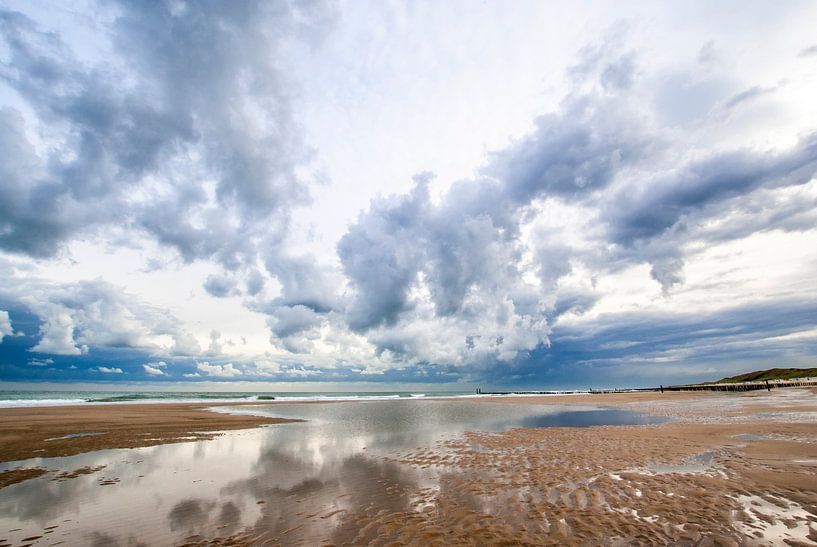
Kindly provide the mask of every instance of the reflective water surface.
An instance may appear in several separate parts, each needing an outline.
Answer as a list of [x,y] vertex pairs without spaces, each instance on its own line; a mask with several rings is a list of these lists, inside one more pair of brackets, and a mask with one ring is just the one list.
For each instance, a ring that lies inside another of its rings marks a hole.
[[[273,540],[289,544],[345,541],[360,527],[360,516],[381,511],[411,511],[414,492],[424,488],[438,488],[444,469],[417,469],[392,462],[383,457],[426,446],[466,431],[497,431],[515,427],[576,426],[655,423],[664,419],[611,409],[513,404],[488,404],[465,400],[399,400],[320,404],[278,404],[265,407],[239,407],[232,411],[302,418],[308,421],[228,433],[214,440],[135,449],[101,451],[64,458],[37,459],[0,464],[0,469],[41,466],[54,472],[0,490],[0,546],[23,544],[78,544],[101,545],[176,544],[208,538],[225,537],[251,528],[257,541]],[[73,478],[58,478],[56,473],[100,466],[104,468]]]

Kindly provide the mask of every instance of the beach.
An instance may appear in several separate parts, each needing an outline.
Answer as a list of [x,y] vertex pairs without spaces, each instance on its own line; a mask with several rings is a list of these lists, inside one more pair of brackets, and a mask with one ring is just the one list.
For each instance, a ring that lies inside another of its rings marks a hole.
[[134,404],[0,409],[1,476],[0,545],[56,543],[234,545],[271,544],[546,544],[809,545],[817,540],[817,394],[807,388],[742,393],[644,393],[320,403]]
[[[285,422],[289,420],[245,415],[233,415],[208,411],[201,403],[160,404],[123,404],[10,408],[0,409],[0,462],[40,457],[67,456],[100,449],[145,447],[187,440],[211,440],[217,432],[255,427],[265,424]],[[220,406],[217,402],[206,407]]]

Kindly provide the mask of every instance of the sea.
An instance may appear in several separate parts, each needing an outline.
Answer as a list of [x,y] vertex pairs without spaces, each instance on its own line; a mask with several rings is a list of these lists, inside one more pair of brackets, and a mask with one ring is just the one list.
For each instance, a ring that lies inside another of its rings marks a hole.
[[180,392],[160,391],[54,391],[21,390],[17,391],[0,391],[0,408],[89,404],[129,403],[218,402],[284,401],[289,402],[338,400],[342,401],[365,400],[383,400],[407,398],[472,397],[480,396],[471,391],[411,392],[398,391],[386,392],[342,391],[334,392],[242,392],[186,391]]

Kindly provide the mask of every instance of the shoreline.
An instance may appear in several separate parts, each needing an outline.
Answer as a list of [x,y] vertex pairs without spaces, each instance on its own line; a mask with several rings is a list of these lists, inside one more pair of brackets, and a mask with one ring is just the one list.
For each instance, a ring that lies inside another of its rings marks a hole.
[[70,456],[98,450],[145,447],[171,443],[211,439],[225,431],[255,428],[266,425],[297,422],[301,420],[216,412],[208,409],[223,406],[238,406],[268,404],[264,402],[243,402],[239,403],[121,403],[111,404],[4,408],[0,409],[0,463],[39,458]]
[[[329,399],[325,400],[281,401],[153,402],[129,402],[0,408],[0,463],[30,459],[69,456],[98,450],[145,447],[171,443],[212,439],[223,432],[302,421],[297,419],[275,418],[249,414],[234,414],[212,410],[222,407],[268,406],[302,404],[306,405],[345,402],[368,402],[364,400]],[[720,401],[763,397],[766,392],[730,393],[693,391],[689,392],[643,392],[585,393],[550,395],[526,395],[381,399],[395,401],[438,401],[465,400],[482,404],[528,404],[574,406],[586,405],[606,407],[644,407],[643,412],[658,415],[669,415],[661,410],[664,405],[682,401]],[[806,390],[817,394],[816,388]]]
[[[502,403],[608,407],[673,418],[662,424],[577,427],[522,427],[496,432],[468,432],[378,455],[359,451],[336,462],[339,474],[322,476],[308,457],[303,477],[285,442],[252,458],[253,473],[216,490],[213,498],[181,498],[168,515],[200,515],[202,526],[184,538],[184,545],[210,545],[215,540],[231,545],[255,545],[263,540],[314,543],[319,540],[337,544],[427,544],[444,537],[448,543],[579,544],[780,544],[817,542],[817,390],[801,388],[771,392],[720,393],[700,392],[595,394],[591,395],[484,397],[469,400],[484,405]],[[57,442],[73,454],[108,448],[128,448],[215,438],[224,431],[294,421],[219,412],[219,407],[295,404],[313,405],[332,401],[266,401],[237,403],[112,404],[49,408],[0,409],[0,456],[8,444],[3,441],[9,427],[30,431],[28,450]],[[33,479],[32,484],[90,474],[87,487],[132,488],[143,476],[122,469],[142,462],[111,462],[102,455],[59,473],[46,462],[34,461],[5,473],[6,485]],[[224,507],[243,499],[253,517],[243,522],[236,513],[228,529],[208,528],[206,514],[225,494]],[[103,423],[112,428],[105,434],[46,441],[57,433],[99,433]],[[201,474],[169,479],[196,492]],[[182,541],[170,531],[144,539],[170,543]],[[438,398],[432,404],[459,400]]]

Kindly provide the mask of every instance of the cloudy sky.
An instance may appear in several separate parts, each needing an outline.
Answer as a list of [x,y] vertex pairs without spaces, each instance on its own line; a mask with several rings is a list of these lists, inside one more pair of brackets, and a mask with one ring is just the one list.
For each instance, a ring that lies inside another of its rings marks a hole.
[[650,385],[698,381],[770,366],[817,366],[817,3],[811,2],[483,2],[89,1],[0,0],[0,379],[5,387],[64,382],[309,389],[506,386],[539,388]]

